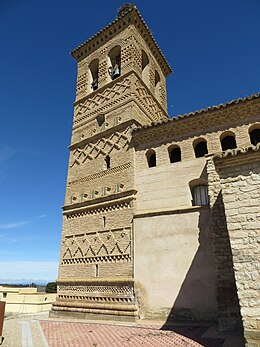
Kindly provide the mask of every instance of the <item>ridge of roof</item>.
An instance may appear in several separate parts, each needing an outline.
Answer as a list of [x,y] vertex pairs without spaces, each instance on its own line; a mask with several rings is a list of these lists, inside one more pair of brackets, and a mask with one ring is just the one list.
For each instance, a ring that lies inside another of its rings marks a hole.
[[187,113],[186,113],[182,115],[173,116],[173,117],[166,120],[162,120],[157,122],[153,122],[147,125],[144,125],[137,128],[133,129],[133,132],[137,132],[141,130],[142,130],[166,123],[177,121],[180,119],[192,117],[205,112],[212,111],[232,105],[247,101],[258,98],[260,98],[260,92],[257,92],[257,93],[241,98],[231,100],[231,101],[217,105],[210,106],[206,108]]
[[141,21],[148,32],[155,46],[158,50],[164,61],[169,71],[168,73],[172,73],[172,70],[163,53],[162,52],[153,36],[151,31],[146,23],[142,17],[139,11],[135,5],[131,4],[125,4],[119,8],[117,17],[111,22],[102,29],[96,33],[87,40],[85,41],[70,52],[72,56],[80,49],[104,32],[128,14],[133,11],[135,11]]

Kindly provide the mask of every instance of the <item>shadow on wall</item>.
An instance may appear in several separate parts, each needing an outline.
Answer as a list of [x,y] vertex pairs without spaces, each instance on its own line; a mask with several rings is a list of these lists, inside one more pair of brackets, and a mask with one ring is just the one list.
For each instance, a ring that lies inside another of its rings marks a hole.
[[224,205],[223,200],[222,191],[220,191],[212,209],[213,237],[213,248],[216,266],[217,280],[217,292],[218,314],[218,325],[220,330],[231,330],[242,326],[242,319],[241,315],[234,272],[233,259],[233,255],[231,250],[230,239],[228,231]]
[[[223,345],[224,339],[216,339],[204,338],[203,335],[209,327],[209,325],[217,321],[216,276],[214,258],[212,250],[212,232],[209,224],[210,212],[209,208],[200,212],[198,221],[199,233],[199,246],[184,280],[181,286],[180,290],[166,321],[160,330],[171,330],[194,341],[204,346],[209,346],[219,347]],[[208,326],[199,324],[202,321],[207,322]],[[197,324],[193,325],[195,321]]]
[[178,295],[168,316],[165,326],[170,323],[179,322],[208,321],[217,321],[217,315],[216,284],[216,277],[215,264],[212,249],[212,242],[211,229],[209,224],[210,210],[207,208],[200,210],[198,221],[199,235],[199,246],[188,271],[179,291]]
[[[242,326],[242,322],[235,281],[231,249],[229,237],[225,218],[221,218],[225,225],[217,224],[211,229],[209,222],[211,218],[210,209],[205,209],[200,212],[198,224],[199,230],[199,246],[191,265],[182,284],[179,292],[165,323],[161,328],[163,330],[172,330],[207,346],[211,346],[211,339],[202,338],[203,333],[207,330],[209,325],[218,321],[218,326],[220,330],[229,330],[229,327],[237,328]],[[213,208],[218,209],[217,214],[221,213],[225,217],[224,207],[221,192]],[[221,346],[223,341],[219,340],[219,344],[214,344],[214,346]],[[192,326],[187,326],[192,322]],[[227,329],[224,328],[226,323]]]

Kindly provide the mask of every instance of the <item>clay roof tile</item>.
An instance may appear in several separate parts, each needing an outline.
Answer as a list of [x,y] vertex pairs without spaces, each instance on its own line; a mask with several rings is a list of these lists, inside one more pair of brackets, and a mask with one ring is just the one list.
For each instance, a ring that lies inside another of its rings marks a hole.
[[[173,122],[182,119],[198,115],[199,114],[204,113],[209,111],[213,111],[217,109],[224,108],[228,106],[244,102],[249,101],[253,99],[260,98],[260,91],[256,93],[242,98],[235,99],[229,102],[223,103],[218,105],[210,106],[206,108],[192,112],[187,113],[182,115],[175,116],[164,121],[163,123],[164,123]],[[157,126],[161,124],[163,122],[159,121],[158,122],[154,122],[149,124],[149,125],[142,126],[135,129],[133,131],[137,132],[138,131],[156,126]]]

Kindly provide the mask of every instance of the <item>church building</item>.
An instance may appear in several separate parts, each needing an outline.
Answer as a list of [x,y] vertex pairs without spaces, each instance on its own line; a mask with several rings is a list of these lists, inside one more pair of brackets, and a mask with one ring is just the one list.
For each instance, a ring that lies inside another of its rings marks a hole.
[[52,308],[52,315],[94,319],[100,318],[128,320],[145,319],[158,319],[166,322],[215,321],[222,330],[234,329],[242,325],[248,346],[260,346],[260,250],[260,93],[223,104],[173,118],[168,117],[166,97],[166,79],[172,70],[135,5],[127,4],[119,9],[116,19],[88,40],[72,51],[78,67],[74,115],[63,217],[57,299]]

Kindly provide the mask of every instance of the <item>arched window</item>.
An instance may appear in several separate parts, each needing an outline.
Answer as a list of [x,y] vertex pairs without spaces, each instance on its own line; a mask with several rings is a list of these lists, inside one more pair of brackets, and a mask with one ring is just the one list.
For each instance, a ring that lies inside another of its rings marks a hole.
[[255,128],[255,126],[251,127],[249,131],[250,139],[251,144],[255,146],[259,143],[260,143],[260,126],[259,124],[259,128]]
[[142,50],[142,78],[144,82],[148,85],[149,81],[149,59],[146,53]]
[[228,150],[229,149],[235,149],[237,147],[236,143],[235,134],[232,132],[229,132],[222,134],[220,138],[221,142],[222,151]]
[[110,65],[108,70],[112,80],[113,80],[120,76],[121,72],[121,47],[119,46],[115,46],[109,53],[108,58],[109,56],[109,63]]
[[107,155],[105,158],[105,169],[109,169],[111,167],[110,164],[111,164],[110,161],[111,163],[110,156]]
[[94,90],[98,89],[98,79],[99,65],[99,61],[100,60],[96,59],[89,64],[89,68],[91,77],[91,86],[92,90]]
[[168,150],[169,154],[170,163],[180,162],[181,160],[181,150],[179,146],[175,145],[174,146],[170,146]]
[[194,146],[194,150],[196,158],[202,157],[208,154],[207,143],[208,142],[204,139],[198,139],[194,141],[193,146]]
[[155,151],[151,149],[152,150],[148,150],[146,153],[147,160],[148,166],[149,168],[154,167],[156,167],[156,155]]

